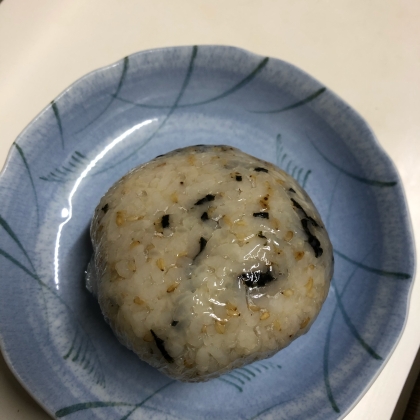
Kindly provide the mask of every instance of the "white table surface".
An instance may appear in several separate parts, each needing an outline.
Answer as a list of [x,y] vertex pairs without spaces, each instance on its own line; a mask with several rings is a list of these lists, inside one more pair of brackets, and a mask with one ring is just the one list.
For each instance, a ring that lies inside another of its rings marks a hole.
[[[280,58],[299,66],[334,91],[358,111],[368,121],[380,142],[396,164],[403,181],[417,242],[420,235],[420,1],[415,0],[121,0],[4,0],[0,5],[0,168],[12,143],[28,123],[54,98],[74,81],[88,72],[116,61],[135,51],[164,46],[202,44],[222,44],[242,47],[260,54]],[[347,415],[346,420],[383,420],[391,417],[420,344],[420,279],[418,274],[412,292],[407,323],[399,344],[378,378],[351,412]],[[16,380],[0,355],[0,419],[18,420],[37,420],[50,418]]]

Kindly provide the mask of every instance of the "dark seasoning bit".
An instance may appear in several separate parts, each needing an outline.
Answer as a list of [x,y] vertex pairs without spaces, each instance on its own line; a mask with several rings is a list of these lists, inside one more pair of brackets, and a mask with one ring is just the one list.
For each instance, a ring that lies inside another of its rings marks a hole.
[[239,275],[238,278],[240,280],[249,288],[259,287],[263,287],[267,284],[275,280],[275,278],[270,270],[265,271],[267,272],[262,272],[259,270],[251,272],[246,272]]
[[262,231],[259,231],[258,236],[258,237],[262,238],[267,239],[266,236],[263,235]]
[[206,246],[207,242],[207,240],[205,238],[201,237],[200,238],[200,249],[199,254],[203,251]]
[[199,251],[193,259],[194,260],[198,257],[205,248],[207,243],[207,240],[205,238],[201,237],[200,238],[199,243],[200,247]]
[[170,225],[169,219],[170,215],[166,215],[162,216],[161,222],[162,228],[168,228]]
[[240,175],[236,175],[235,177],[236,181],[242,181],[242,176]]
[[109,205],[107,202],[101,209],[104,213],[108,213],[107,212],[109,209]]
[[306,219],[310,220],[313,226],[319,227],[319,225],[312,217],[308,216],[306,212],[298,202],[297,202],[292,198],[291,200],[294,206],[303,212],[304,215]]
[[304,210],[300,204],[293,199],[291,199],[293,206],[299,210],[303,213],[305,217],[301,219],[301,223],[304,231],[308,238],[308,243],[312,248],[315,254],[316,259],[323,254],[323,250],[321,246],[320,242],[317,237],[313,235],[309,228],[309,222],[311,222],[311,225],[315,227],[320,227],[318,223],[311,217],[307,215],[306,211]]
[[179,322],[180,321],[176,321],[174,319],[171,323],[171,327],[172,325],[173,327],[177,325]]
[[203,214],[201,216],[201,220],[204,221],[209,220],[209,217],[207,212],[203,212]]
[[255,212],[257,213],[253,213],[253,217],[257,217],[262,218],[269,219],[269,213],[267,212]]
[[150,331],[153,337],[157,347],[161,353],[164,358],[170,363],[172,363],[175,361],[174,360],[169,354],[166,350],[164,344],[164,340],[160,339],[152,329]]
[[265,168],[261,167],[257,167],[253,169],[255,170],[253,171],[259,172],[263,172],[268,173],[269,171]]
[[206,196],[197,201],[194,205],[200,205],[205,203],[208,202],[214,201],[216,195],[208,194]]
[[309,245],[313,248],[315,255],[316,259],[317,258],[323,254],[323,250],[319,241],[316,236],[311,233],[308,226],[308,219],[301,219],[301,223],[303,228],[305,232],[308,237],[308,241]]
[[289,191],[295,193],[297,192],[292,188],[289,188]]

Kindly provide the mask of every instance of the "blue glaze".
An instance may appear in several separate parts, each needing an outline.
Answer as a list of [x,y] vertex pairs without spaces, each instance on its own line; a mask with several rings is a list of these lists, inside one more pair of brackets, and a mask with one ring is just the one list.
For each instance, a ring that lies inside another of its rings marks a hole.
[[[328,89],[296,67],[277,59],[265,58],[234,47],[202,46],[171,48],[141,52],[83,77],[57,98],[23,131],[12,148],[0,180],[0,280],[1,284],[0,335],[2,349],[11,368],[34,397],[56,418],[83,419],[257,419],[334,419],[344,417],[376,377],[396,345],[404,325],[414,269],[413,241],[404,195],[398,174],[363,119]],[[222,144],[229,144],[284,168],[304,186],[317,206],[327,226],[335,251],[335,273],[329,297],[310,332],[270,359],[249,365],[206,383],[184,384],[171,380],[144,363],[117,342],[102,317],[98,305],[84,288],[84,272],[91,253],[88,227],[93,210],[106,190],[130,169],[172,149],[195,144]]]

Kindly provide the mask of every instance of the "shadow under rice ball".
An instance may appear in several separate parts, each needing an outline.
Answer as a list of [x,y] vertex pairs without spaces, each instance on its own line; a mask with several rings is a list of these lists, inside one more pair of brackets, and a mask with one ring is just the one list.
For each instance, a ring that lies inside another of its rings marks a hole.
[[258,159],[229,146],[195,146],[176,150],[135,168],[110,188],[96,208],[91,226],[94,254],[88,270],[87,286],[97,297],[105,318],[120,341],[145,361],[173,378],[191,382],[209,380],[240,366],[271,356],[308,330],[318,314],[327,295],[333,270],[332,246],[319,214],[307,194],[292,177],[272,164]]

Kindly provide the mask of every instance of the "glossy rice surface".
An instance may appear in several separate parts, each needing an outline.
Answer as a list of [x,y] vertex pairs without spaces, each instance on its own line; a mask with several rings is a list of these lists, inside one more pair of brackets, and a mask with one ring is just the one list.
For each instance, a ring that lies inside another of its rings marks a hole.
[[307,194],[292,177],[272,164],[255,158],[229,146],[194,146],[176,150],[132,170],[112,187],[101,200],[95,211],[91,227],[94,255],[89,267],[88,287],[98,298],[103,313],[119,340],[145,361],[174,378],[186,381],[206,380],[248,363],[271,356],[308,330],[318,314],[327,295],[333,270],[332,246],[319,214]]

